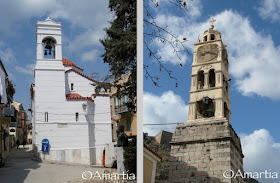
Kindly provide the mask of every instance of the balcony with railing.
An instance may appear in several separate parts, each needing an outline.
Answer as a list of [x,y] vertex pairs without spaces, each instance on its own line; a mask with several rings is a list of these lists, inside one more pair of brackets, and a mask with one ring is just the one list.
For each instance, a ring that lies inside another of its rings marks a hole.
[[127,112],[128,112],[128,110],[127,103],[123,103],[125,104],[117,105],[115,107],[115,113],[117,114],[121,114]]
[[16,121],[16,111],[14,107],[15,106],[8,106],[4,107],[4,116],[7,117],[11,117],[11,121]]

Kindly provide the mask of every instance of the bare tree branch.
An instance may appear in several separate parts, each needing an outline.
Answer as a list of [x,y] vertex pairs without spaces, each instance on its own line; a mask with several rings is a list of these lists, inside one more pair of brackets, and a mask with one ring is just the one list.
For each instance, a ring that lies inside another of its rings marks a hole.
[[[174,34],[169,30],[168,31],[168,26],[163,27],[159,25],[156,18],[154,17],[149,9],[149,5],[148,5],[144,3],[144,10],[145,14],[144,19],[144,25],[145,29],[144,36],[144,43],[146,47],[149,52],[149,56],[154,58],[158,63],[160,67],[160,72],[162,69],[168,74],[169,78],[174,79],[176,82],[176,88],[178,84],[177,79],[172,75],[172,71],[166,68],[166,67],[163,63],[162,57],[158,55],[157,51],[153,49],[152,50],[151,44],[156,40],[162,43],[162,44],[166,44],[167,43],[172,48],[174,53],[178,59],[182,61],[182,58],[181,58],[179,53],[183,52],[184,53],[185,52],[190,55],[192,55],[188,49],[186,48],[184,44],[187,40],[187,38],[185,38],[179,39],[179,36]],[[150,78],[154,85],[159,87],[160,85],[158,83],[159,77],[154,76],[150,74],[147,63],[144,67],[146,73],[146,78]],[[187,11],[187,5],[185,1],[183,0],[169,0],[169,4],[170,3],[175,6]],[[157,8],[160,6],[157,0],[144,0],[145,2],[149,1]],[[179,65],[182,66],[182,64]]]

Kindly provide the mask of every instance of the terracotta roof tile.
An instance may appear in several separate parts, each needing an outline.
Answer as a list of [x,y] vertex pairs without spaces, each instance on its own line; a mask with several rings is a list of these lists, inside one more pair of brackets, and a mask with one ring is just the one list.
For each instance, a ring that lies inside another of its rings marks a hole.
[[96,83],[98,83],[98,81],[94,80],[91,78],[73,69],[68,69],[70,70],[65,71],[65,73],[72,71],[73,71],[82,76]]
[[72,94],[67,94],[66,97],[67,100],[70,100],[83,99],[89,100],[93,102],[95,101],[90,97],[83,97],[80,95],[76,93],[70,93]]
[[150,148],[145,144],[144,143],[144,147],[152,153],[162,160],[162,157],[157,153]]
[[71,61],[64,58],[62,58],[63,65],[68,66],[73,66],[83,71],[85,69],[83,69],[79,67]]

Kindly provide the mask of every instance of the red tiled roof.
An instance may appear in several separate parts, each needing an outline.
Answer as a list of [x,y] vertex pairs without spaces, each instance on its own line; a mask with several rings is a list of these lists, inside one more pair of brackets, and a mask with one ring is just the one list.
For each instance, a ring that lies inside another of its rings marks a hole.
[[157,153],[150,148],[145,144],[144,143],[144,147],[152,153],[162,160],[162,157]]
[[68,66],[73,66],[83,71],[85,69],[80,68],[75,64],[71,61],[64,58],[62,58],[63,65]]
[[72,71],[73,71],[82,76],[96,83],[98,83],[98,81],[94,80],[91,78],[73,69],[68,69],[70,70],[65,71],[65,73]]
[[67,94],[66,97],[66,99],[70,100],[81,99],[86,99],[91,101],[94,102],[94,100],[90,97],[83,97],[80,95],[76,93],[70,93],[72,94]]

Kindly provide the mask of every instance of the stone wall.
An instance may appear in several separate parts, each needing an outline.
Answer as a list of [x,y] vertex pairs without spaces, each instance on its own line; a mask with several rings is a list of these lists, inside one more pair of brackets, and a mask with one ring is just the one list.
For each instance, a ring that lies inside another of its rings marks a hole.
[[243,180],[239,177],[235,179],[224,179],[223,173],[227,170],[233,170],[235,173],[238,169],[243,172],[243,156],[239,137],[237,135],[226,119],[220,119],[222,120],[208,121],[199,123],[185,124],[177,127],[172,138],[171,147],[171,153],[169,177],[169,182],[175,183],[176,182],[200,182],[217,183],[221,182],[236,183],[243,183]]

